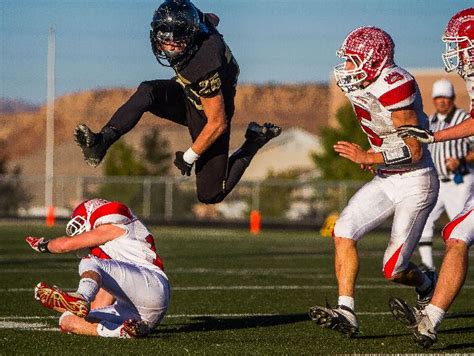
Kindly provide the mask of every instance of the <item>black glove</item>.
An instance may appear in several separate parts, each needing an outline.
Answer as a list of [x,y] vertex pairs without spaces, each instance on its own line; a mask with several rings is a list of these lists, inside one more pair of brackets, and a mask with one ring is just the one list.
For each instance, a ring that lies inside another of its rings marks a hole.
[[182,175],[190,176],[193,164],[190,164],[185,161],[183,157],[184,152],[182,151],[176,151],[175,156],[174,165],[180,170]]
[[413,125],[404,125],[397,128],[397,135],[402,138],[412,137],[416,138],[419,142],[426,143],[433,143],[434,141],[434,136],[432,131]]

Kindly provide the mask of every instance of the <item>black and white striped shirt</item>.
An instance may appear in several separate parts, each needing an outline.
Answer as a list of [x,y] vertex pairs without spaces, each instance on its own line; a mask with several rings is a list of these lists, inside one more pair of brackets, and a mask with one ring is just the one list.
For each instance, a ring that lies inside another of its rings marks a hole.
[[[453,179],[453,173],[448,171],[446,167],[445,160],[450,157],[460,159],[466,156],[470,151],[474,150],[474,136],[471,137],[435,143],[429,145],[429,148],[440,179],[447,178]],[[436,113],[430,116],[430,130],[434,131],[438,131],[458,124],[470,117],[470,114],[459,108],[456,108],[443,119]],[[471,163],[466,166],[470,172],[474,172],[474,167]]]

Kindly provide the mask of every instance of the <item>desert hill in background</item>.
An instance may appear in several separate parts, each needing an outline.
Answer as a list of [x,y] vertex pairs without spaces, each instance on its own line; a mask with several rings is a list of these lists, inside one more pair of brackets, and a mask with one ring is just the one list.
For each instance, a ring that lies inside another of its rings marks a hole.
[[[231,147],[235,148],[242,142],[244,131],[249,121],[265,122],[271,121],[285,128],[299,127],[316,134],[320,127],[328,123],[328,101],[329,90],[326,85],[317,84],[273,85],[243,85],[238,87],[236,99],[236,111],[233,119]],[[130,96],[134,92],[133,88],[114,88],[112,89],[101,89],[68,94],[56,99],[55,104],[55,170],[57,174],[65,174],[72,169],[76,174],[93,175],[100,174],[99,169],[88,168],[84,163],[79,149],[73,142],[72,134],[75,126],[80,123],[86,123],[94,130],[99,130],[111,116]],[[43,174],[44,168],[46,105],[36,108],[23,103],[23,107],[3,100],[2,105],[5,110],[0,112],[0,141],[3,141],[5,152],[11,164],[19,164],[25,174]],[[133,145],[138,146],[141,137],[146,130],[156,126],[162,129],[162,133],[170,140],[172,149],[186,149],[190,142],[186,129],[175,124],[146,113],[135,129],[125,136],[125,140]]]

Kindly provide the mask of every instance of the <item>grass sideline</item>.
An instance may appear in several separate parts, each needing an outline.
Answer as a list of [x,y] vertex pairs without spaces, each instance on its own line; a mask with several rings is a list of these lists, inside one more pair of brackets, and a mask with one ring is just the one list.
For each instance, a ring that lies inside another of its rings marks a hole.
[[[372,234],[360,242],[361,267],[359,275],[356,305],[361,331],[360,335],[353,339],[347,339],[332,331],[319,328],[306,315],[310,306],[336,302],[337,293],[333,271],[333,252],[331,239],[321,237],[315,232],[270,231],[254,237],[244,230],[232,230],[153,228],[158,251],[163,258],[172,289],[171,305],[165,320],[149,338],[140,340],[105,339],[61,334],[57,330],[57,314],[41,307],[33,298],[33,286],[41,280],[66,288],[76,289],[78,279],[77,270],[78,259],[73,255],[45,255],[36,253],[27,246],[23,239],[26,235],[53,237],[63,234],[63,228],[48,229],[37,225],[2,224],[0,228],[0,299],[0,354],[146,354],[159,352],[169,354],[297,354],[336,353],[419,353],[425,351],[415,345],[408,330],[394,321],[388,311],[387,301],[390,296],[399,296],[414,301],[415,297],[413,290],[395,285],[383,279],[381,269],[383,252],[388,241],[388,236]],[[446,352],[463,353],[474,352],[474,307],[472,300],[474,274],[471,268],[465,287],[452,308],[453,313],[443,324],[438,343],[429,352]],[[435,244],[436,261],[439,266],[443,244],[438,237]]]

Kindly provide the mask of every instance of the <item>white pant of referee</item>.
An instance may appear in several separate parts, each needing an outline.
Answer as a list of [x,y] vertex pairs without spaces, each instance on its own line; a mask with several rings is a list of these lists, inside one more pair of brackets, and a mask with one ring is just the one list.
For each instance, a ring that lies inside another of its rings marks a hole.
[[432,246],[435,224],[445,210],[450,220],[452,219],[461,212],[467,199],[472,192],[474,192],[474,174],[468,174],[463,177],[463,183],[457,184],[452,180],[446,181],[440,181],[440,188],[437,202],[428,218],[419,243],[419,250],[422,261],[423,264],[430,268],[434,268],[432,253]]

